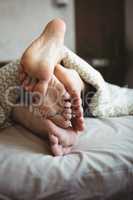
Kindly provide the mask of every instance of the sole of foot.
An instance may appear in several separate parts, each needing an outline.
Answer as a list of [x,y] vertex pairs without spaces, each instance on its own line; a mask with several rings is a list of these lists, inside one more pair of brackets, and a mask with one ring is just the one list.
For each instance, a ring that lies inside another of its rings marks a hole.
[[[44,119],[48,119],[47,118],[51,120],[57,125],[60,127],[65,128],[67,128],[71,126],[71,122],[70,121],[72,117],[72,112],[70,100],[70,96],[67,92],[65,88],[61,82],[57,79],[55,75],[53,75],[48,85],[48,89],[46,94],[45,96],[39,95],[38,97],[35,95],[39,93],[32,93],[32,94],[36,101],[34,101],[34,107],[36,107],[39,112],[40,116]],[[42,91],[45,86],[46,85],[42,82],[39,87],[40,87]]]
[[82,92],[84,88],[84,84],[83,82],[80,78],[77,72],[74,70],[64,68],[62,65],[58,64],[57,66],[56,64],[55,73],[56,76],[65,87],[69,94],[70,94],[71,98],[72,111],[73,115],[74,116],[72,120],[72,124],[76,131],[83,131],[84,129],[83,108],[82,110],[81,90]]
[[49,138],[51,146],[51,149],[53,153],[55,156],[59,156],[64,155],[70,153],[71,150],[73,145],[76,143],[78,136],[76,132],[71,128],[65,129],[63,129],[57,126],[50,121],[48,122],[49,124]]
[[36,78],[47,83],[51,78],[53,74],[55,65],[60,61],[61,57],[61,49],[64,42],[64,39],[66,27],[64,21],[58,18],[49,22],[40,36],[32,42],[32,43],[26,50],[22,56],[21,61],[21,66],[20,79],[24,82],[27,76],[32,76],[30,77]]

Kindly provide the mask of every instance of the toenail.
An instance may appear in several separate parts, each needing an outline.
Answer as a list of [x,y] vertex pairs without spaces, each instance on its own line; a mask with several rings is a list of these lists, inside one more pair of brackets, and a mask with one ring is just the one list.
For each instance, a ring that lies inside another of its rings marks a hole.
[[76,114],[72,114],[72,118],[76,118]]

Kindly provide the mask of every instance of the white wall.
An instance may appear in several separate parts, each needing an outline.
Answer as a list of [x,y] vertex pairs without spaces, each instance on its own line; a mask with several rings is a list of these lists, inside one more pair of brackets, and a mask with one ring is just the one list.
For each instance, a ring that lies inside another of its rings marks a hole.
[[129,70],[128,68],[127,81],[129,86],[132,87],[133,87],[133,0],[126,0],[126,9],[125,7],[126,11],[126,44],[128,52],[128,66]]
[[21,56],[22,53],[27,46],[35,37],[39,35],[48,21],[56,17],[61,17],[66,21],[67,25],[67,31],[66,38],[65,42],[67,46],[73,50],[75,49],[75,32],[74,27],[75,29],[74,22],[74,0],[68,0],[69,4],[65,7],[60,7],[60,8],[55,5],[55,0],[0,0],[0,61],[2,61],[14,59]]

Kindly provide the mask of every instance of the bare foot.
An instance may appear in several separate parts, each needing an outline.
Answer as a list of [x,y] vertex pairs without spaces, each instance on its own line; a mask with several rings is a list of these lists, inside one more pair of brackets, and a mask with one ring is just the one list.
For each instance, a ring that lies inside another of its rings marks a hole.
[[55,73],[56,77],[60,80],[65,87],[68,92],[71,96],[72,110],[73,117],[72,120],[72,124],[74,128],[78,131],[83,131],[84,129],[84,122],[83,113],[81,97],[81,92],[84,88],[84,84],[77,72],[74,70],[65,68],[59,64],[57,64],[55,69]]
[[[33,109],[44,119],[50,119],[57,125],[63,128],[67,128],[71,126],[71,122],[70,121],[72,117],[72,112],[70,100],[70,96],[67,92],[65,88],[61,82],[53,75],[52,78],[49,83],[46,95],[44,96],[40,94],[39,98],[38,99],[35,95],[36,101],[33,106],[37,109]],[[39,87],[43,89],[45,87],[45,83],[41,82],[43,83],[38,83]],[[33,92],[32,95],[37,94]]]
[[49,138],[51,145],[51,149],[53,153],[55,156],[59,156],[67,154],[71,152],[71,150],[72,146],[76,143],[78,136],[78,134],[74,131],[75,130],[71,128],[65,129],[63,129],[57,126],[50,121],[48,121],[49,125]]
[[[50,80],[53,74],[54,68],[56,64],[60,61],[61,57],[61,50],[64,40],[65,31],[66,27],[64,22],[60,19],[54,19],[48,23],[46,27],[40,36],[35,40],[32,43],[26,50],[23,55],[21,59],[21,65],[22,67],[20,73],[20,78],[23,83],[23,86],[27,85],[27,82],[30,76],[38,79],[41,81],[45,81],[45,92],[46,92],[49,80]],[[29,85],[30,89],[31,85]],[[34,85],[33,83],[32,86]]]
[[[34,133],[36,133],[44,139],[49,137],[50,143],[51,148],[53,155],[57,156],[66,154],[70,152],[72,147],[76,141],[78,135],[74,130],[70,129],[63,129],[57,126],[51,121],[49,120],[39,118],[41,117],[34,116],[32,112],[29,111],[28,107],[15,107],[12,113],[13,117],[14,120],[22,125]],[[23,117],[24,116],[26,117]]]

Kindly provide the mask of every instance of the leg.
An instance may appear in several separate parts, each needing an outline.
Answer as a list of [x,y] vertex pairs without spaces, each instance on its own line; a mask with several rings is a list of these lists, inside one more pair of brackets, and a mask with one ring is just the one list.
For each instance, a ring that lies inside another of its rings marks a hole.
[[48,136],[48,129],[45,123],[45,120],[43,124],[39,117],[34,116],[32,112],[30,112],[28,107],[16,107],[13,109],[12,116],[14,121],[21,124],[22,125],[26,128],[33,132],[38,134],[39,135],[44,136],[42,137],[47,138]]

